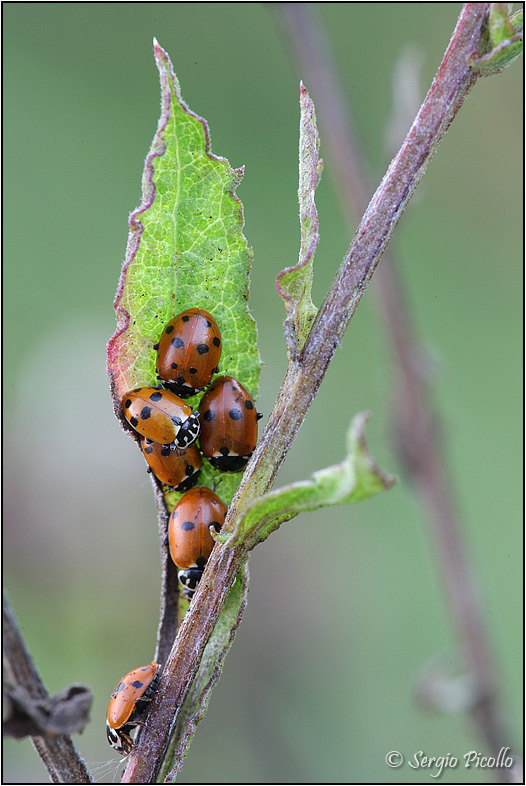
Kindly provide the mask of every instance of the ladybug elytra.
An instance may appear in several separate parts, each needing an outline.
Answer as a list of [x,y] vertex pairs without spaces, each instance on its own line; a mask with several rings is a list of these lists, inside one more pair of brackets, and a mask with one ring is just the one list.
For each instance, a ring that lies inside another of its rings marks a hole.
[[193,308],[176,315],[165,327],[158,343],[153,347],[157,349],[157,376],[164,386],[182,398],[190,397],[205,389],[210,382],[213,374],[218,372],[218,364],[221,353],[221,334],[215,319],[204,309]]
[[135,669],[121,679],[110,699],[106,719],[106,731],[109,744],[119,752],[128,755],[133,748],[134,743],[130,734],[137,725],[145,725],[140,720],[159,683],[161,665],[154,662],[146,666]]
[[176,505],[170,517],[168,535],[170,554],[175,565],[182,569],[178,574],[179,580],[183,586],[183,596],[190,600],[200,579],[209,556],[214,546],[214,540],[209,531],[219,532],[224,522],[227,511],[227,507],[213,491],[206,487],[197,487],[185,493]]
[[147,438],[159,444],[168,445],[174,443],[177,447],[186,448],[194,443],[199,433],[199,421],[197,413],[193,413],[192,408],[172,392],[152,387],[139,387],[125,394],[122,399],[122,405],[125,417],[134,429]]
[[215,379],[204,395],[199,405],[200,433],[200,450],[212,465],[223,472],[239,472],[246,466],[257,442],[257,421],[261,416],[256,410],[253,400],[242,384],[230,376],[222,376]]
[[157,443],[144,437],[141,441],[141,448],[144,456],[149,466],[149,470],[156,476],[161,483],[178,491],[187,491],[197,483],[203,463],[201,456],[195,444],[187,448],[178,448]]

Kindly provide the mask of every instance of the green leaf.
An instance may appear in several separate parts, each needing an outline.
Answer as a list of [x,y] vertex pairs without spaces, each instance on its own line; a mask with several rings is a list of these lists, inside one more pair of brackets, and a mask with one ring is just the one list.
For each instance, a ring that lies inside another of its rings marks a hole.
[[509,21],[513,28],[514,33],[523,33],[523,22],[524,14],[523,10],[519,10],[514,14],[510,17]]
[[[182,100],[178,81],[167,53],[154,40],[154,52],[161,83],[161,113],[156,133],[146,160],[142,181],[142,203],[130,216],[127,250],[114,304],[117,320],[117,330],[108,345],[108,366],[116,413],[120,414],[120,399],[129,390],[139,386],[156,384],[154,344],[158,341],[164,326],[174,315],[187,308],[203,307],[213,315],[221,329],[223,344],[219,372],[235,376],[256,399],[261,363],[257,348],[256,326],[247,306],[252,253],[243,234],[243,206],[234,192],[243,175],[243,169],[232,169],[228,161],[211,153],[209,130],[206,121],[191,111]],[[222,485],[222,494],[227,502],[240,479],[230,477]],[[215,474],[208,466],[202,476],[204,484]],[[199,400],[195,398],[188,401],[195,405]]]
[[300,84],[300,107],[299,186],[298,190],[301,244],[298,263],[294,266],[286,268],[276,278],[276,289],[284,301],[287,314],[284,325],[284,329],[289,357],[296,357],[303,346],[317,312],[311,298],[314,254],[319,240],[318,227],[318,215],[314,199],[316,187],[321,177],[322,163],[318,156],[320,142],[317,129],[314,105],[305,87]]
[[245,515],[236,520],[231,531],[227,533],[216,535],[216,539],[230,547],[243,543],[247,549],[251,549],[258,543],[265,539],[284,522],[305,511],[309,511],[332,505],[362,501],[380,491],[389,489],[396,481],[395,477],[384,472],[377,464],[370,452],[364,436],[364,427],[368,417],[368,413],[359,413],[354,418],[350,425],[347,437],[347,446],[348,454],[342,463],[316,472],[309,481],[298,482],[269,493],[255,500],[247,509]]
[[474,55],[469,59],[469,65],[481,76],[490,76],[501,72],[523,53],[523,12],[519,11],[510,18],[508,14],[508,3],[491,3],[488,24],[489,49],[482,56]]

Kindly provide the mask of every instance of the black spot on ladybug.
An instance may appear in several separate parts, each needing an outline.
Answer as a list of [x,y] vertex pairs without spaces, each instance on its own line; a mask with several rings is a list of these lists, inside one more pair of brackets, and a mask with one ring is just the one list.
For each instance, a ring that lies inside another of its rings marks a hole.
[[174,328],[172,325],[168,325],[165,330],[165,334],[169,335],[172,331],[173,333]]
[[150,400],[151,400],[155,402],[162,400],[163,396],[163,392],[155,390],[157,391],[153,393],[149,396]]
[[192,367],[191,366],[189,370],[190,374],[196,374],[198,370],[196,368]]
[[190,318],[189,315],[185,314],[182,317],[182,321],[185,322],[189,321]]
[[174,348],[179,349],[183,347],[184,347],[184,342],[181,338],[177,337],[174,337],[171,342],[171,344]]
[[171,449],[164,446],[162,446],[160,451],[161,455],[165,457],[170,456],[171,452]]
[[153,449],[150,445],[146,445],[144,449],[144,452],[148,454],[149,454],[153,453]]
[[172,362],[170,367],[175,370],[177,367],[177,363],[173,362]]
[[209,352],[209,348],[208,345],[204,344],[198,344],[196,348],[199,355],[205,355]]
[[198,557],[196,561],[198,568],[204,568],[204,567],[206,564],[206,559],[203,557]]
[[135,428],[138,424],[138,419],[135,417],[131,417],[130,420],[130,424]]
[[192,475],[195,471],[194,465],[188,464],[185,466],[185,472],[187,476],[188,476]]
[[210,421],[214,420],[215,416],[213,412],[209,409],[210,410],[206,410],[203,414],[203,417],[206,422],[210,422]]
[[139,680],[136,680],[131,683],[132,688],[133,687],[139,689],[143,687],[144,683]]
[[249,400],[245,400],[245,404],[244,405],[247,410],[253,410],[254,408],[253,402]]
[[191,531],[193,530],[195,526],[193,521],[187,521],[184,521],[181,525],[182,530],[187,531]]
[[146,420],[150,418],[151,414],[151,408],[147,406],[145,406],[141,411],[140,415],[141,419]]
[[228,412],[230,419],[231,419],[235,421],[242,420],[243,416],[242,412],[238,409],[234,408]]
[[129,408],[131,404],[132,403],[130,399],[127,399],[124,404],[124,408]]
[[228,447],[224,446],[218,451],[222,454],[221,455],[226,457],[227,456],[228,456],[230,452]]
[[215,345],[213,346],[219,347],[221,343],[220,339],[218,337],[214,337],[212,341],[212,343]]

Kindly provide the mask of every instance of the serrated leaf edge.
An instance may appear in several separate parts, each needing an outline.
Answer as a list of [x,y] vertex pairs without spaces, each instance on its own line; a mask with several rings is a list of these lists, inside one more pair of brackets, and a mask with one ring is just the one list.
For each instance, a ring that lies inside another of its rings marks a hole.
[[205,138],[205,153],[211,160],[225,162],[233,173],[231,192],[232,198],[239,203],[241,227],[245,224],[243,206],[235,190],[243,178],[244,167],[232,168],[226,158],[212,154],[208,122],[191,110],[182,99],[178,80],[169,56],[154,37],[154,55],[159,74],[161,86],[161,111],[156,132],[146,158],[142,179],[142,196],[141,203],[129,216],[129,231],[125,256],[113,304],[116,315],[117,327],[107,346],[107,369],[110,377],[115,412],[120,411],[120,398],[125,392],[126,385],[119,385],[119,350],[121,337],[130,326],[130,312],[120,304],[125,288],[127,272],[138,251],[144,227],[139,217],[153,206],[156,194],[154,159],[163,155],[166,151],[166,143],[163,134],[169,122],[172,99],[172,84],[174,94],[182,109],[197,120],[202,125]]

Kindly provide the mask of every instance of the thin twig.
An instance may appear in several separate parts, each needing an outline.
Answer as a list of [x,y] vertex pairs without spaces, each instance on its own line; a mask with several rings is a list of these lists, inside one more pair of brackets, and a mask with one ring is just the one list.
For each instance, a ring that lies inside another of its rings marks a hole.
[[[3,602],[3,646],[4,674],[9,674],[9,680],[24,689],[31,698],[46,703],[50,698],[21,634],[9,602],[4,593]],[[90,773],[70,737],[65,735],[30,737],[45,766],[53,783],[93,783]]]
[[[376,277],[375,292],[387,335],[392,344],[396,361],[397,417],[396,430],[398,446],[411,480],[417,488],[427,513],[433,549],[466,666],[473,678],[475,701],[471,710],[472,717],[491,754],[495,757],[510,741],[504,730],[497,692],[497,681],[484,624],[482,609],[464,544],[454,502],[451,482],[447,475],[438,438],[440,429],[437,416],[432,407],[427,382],[421,371],[421,351],[413,330],[393,263],[386,255]],[[324,36],[323,24],[312,4],[298,3],[276,4],[303,79],[307,82],[314,98],[325,147],[348,216],[359,215],[365,210],[369,179],[366,175],[347,113],[339,78]],[[485,14],[482,4],[468,4],[462,15]],[[496,773],[507,782],[514,782],[515,775],[511,769],[502,768]]]

